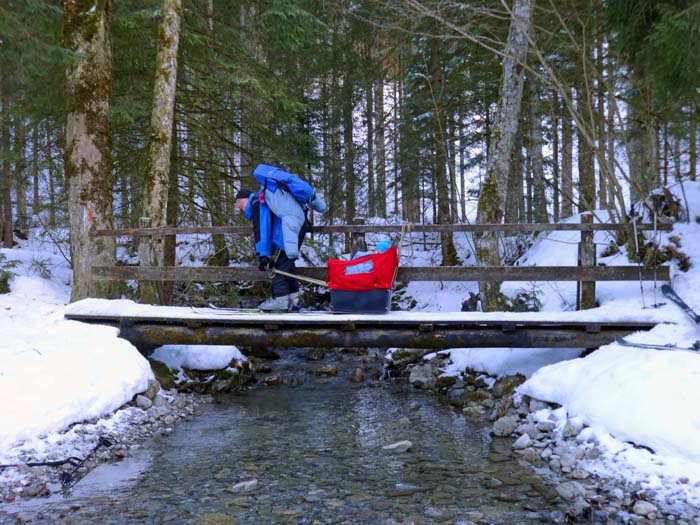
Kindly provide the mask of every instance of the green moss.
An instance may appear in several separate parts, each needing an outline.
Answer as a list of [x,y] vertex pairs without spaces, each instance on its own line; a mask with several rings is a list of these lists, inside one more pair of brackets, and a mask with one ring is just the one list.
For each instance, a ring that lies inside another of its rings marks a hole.
[[491,174],[482,186],[478,202],[478,215],[483,223],[499,223],[503,215],[500,199],[498,193],[498,187],[496,177]]

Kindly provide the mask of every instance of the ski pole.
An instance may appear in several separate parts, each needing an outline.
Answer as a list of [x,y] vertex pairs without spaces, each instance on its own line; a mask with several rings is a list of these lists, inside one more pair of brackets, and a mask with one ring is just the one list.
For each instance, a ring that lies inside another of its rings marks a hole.
[[327,282],[308,277],[293,274],[273,268],[268,272],[268,275],[271,279],[276,274],[295,279],[320,286],[327,287]]

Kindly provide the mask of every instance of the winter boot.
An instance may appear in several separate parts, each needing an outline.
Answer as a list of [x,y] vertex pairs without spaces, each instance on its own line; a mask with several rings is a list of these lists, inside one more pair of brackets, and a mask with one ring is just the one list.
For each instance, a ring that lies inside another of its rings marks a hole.
[[289,302],[289,296],[287,295],[276,297],[272,297],[266,300],[259,305],[258,308],[263,311],[284,311],[288,310]]
[[301,306],[300,292],[298,290],[297,292],[293,292],[289,294],[288,299],[289,297],[289,310],[299,310]]

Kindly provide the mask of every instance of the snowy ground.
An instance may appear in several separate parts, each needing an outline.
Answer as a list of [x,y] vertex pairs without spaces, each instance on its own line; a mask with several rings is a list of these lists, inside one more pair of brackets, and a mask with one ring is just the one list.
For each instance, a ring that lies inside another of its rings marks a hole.
[[[583,359],[561,360],[577,356],[577,352],[545,349],[450,349],[450,364],[444,374],[457,375],[466,368],[481,370],[497,376],[521,372],[529,378],[519,389],[519,394],[562,405],[570,417],[580,417],[607,452],[602,457],[588,464],[587,469],[601,476],[639,482],[643,488],[673,496],[682,493],[685,500],[700,506],[700,414],[697,409],[700,398],[700,352],[627,348],[614,343],[605,346]],[[597,295],[602,307],[585,313],[590,316],[605,310],[613,315],[669,315],[674,317],[674,324],[660,324],[649,332],[634,334],[627,339],[636,342],[690,346],[700,339],[700,327],[683,314],[650,283],[645,283],[643,298],[638,283],[598,283]],[[686,184],[685,188],[691,222],[675,224],[673,232],[657,235],[662,245],[674,234],[681,239],[681,249],[694,264],[688,272],[681,272],[672,264],[672,286],[688,304],[700,313],[700,226],[696,219],[700,214],[700,184]],[[558,232],[536,242],[524,257],[526,264],[541,265],[572,264],[576,257],[574,232]],[[560,310],[575,302],[575,283],[531,283],[531,287],[539,290],[544,312]],[[425,310],[441,307],[436,297],[418,306]],[[452,308],[463,289],[458,285],[448,285],[455,293],[449,304]],[[603,234],[595,234],[600,251],[608,241]],[[608,264],[623,264],[621,254],[604,260]],[[505,283],[504,290],[514,292],[523,283]],[[660,302],[668,303],[654,310],[647,307]],[[677,186],[672,191],[680,196],[681,188]],[[424,286],[420,283],[408,288]]]
[[[450,349],[452,363],[445,373],[457,374],[466,367],[479,368],[495,375],[523,372],[529,377],[519,393],[561,404],[571,416],[579,416],[606,447],[606,454],[591,466],[601,473],[635,479],[657,490],[681,483],[691,500],[700,501],[700,418],[697,407],[700,397],[700,353],[630,349],[611,344],[583,359],[574,359],[579,352],[543,349]],[[34,240],[12,250],[0,250],[10,260],[19,260],[9,294],[0,295],[0,406],[6,415],[0,428],[0,464],[15,461],[30,451],[37,453],[61,439],[59,433],[77,421],[108,416],[146,387],[152,373],[145,359],[129,344],[119,339],[114,329],[63,320],[69,295],[69,269],[51,243]],[[643,299],[637,283],[602,283],[597,287],[601,308],[579,313],[573,312],[575,283],[505,283],[504,291],[509,294],[524,290],[537,295],[543,310],[526,316],[543,319],[651,319],[674,322],[631,337],[635,341],[689,345],[700,338],[700,329],[670,304],[657,309],[642,308],[664,300],[652,283],[645,283]],[[417,300],[416,312],[456,312],[477,286],[473,283],[411,283],[404,293]],[[577,233],[562,232],[540,238],[521,261],[524,265],[571,264],[575,260]],[[672,235],[680,235],[683,250],[697,266],[700,259],[700,227],[694,219],[700,212],[700,183],[685,186],[692,221],[677,225]],[[700,307],[700,269],[695,265],[685,274],[672,267],[672,284],[691,306]],[[429,265],[435,252],[423,252],[416,241],[403,250],[405,264],[409,256],[414,265]],[[182,349],[168,355],[182,363],[192,364],[191,353]],[[235,355],[235,349],[219,350],[210,359],[224,361]],[[461,254],[471,251],[468,236],[455,237]],[[628,264],[623,253],[604,260],[608,264]],[[595,236],[601,252],[610,241],[604,232]],[[657,453],[630,447],[629,442],[648,447]],[[49,280],[40,276],[42,269],[52,270]],[[670,234],[659,235],[663,242]]]

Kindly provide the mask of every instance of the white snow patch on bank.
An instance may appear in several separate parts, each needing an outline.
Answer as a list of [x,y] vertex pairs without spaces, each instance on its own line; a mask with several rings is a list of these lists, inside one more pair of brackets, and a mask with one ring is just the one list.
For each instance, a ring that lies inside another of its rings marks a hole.
[[[700,462],[700,413],[697,408],[700,397],[700,356],[684,352],[661,351],[623,347],[614,344],[602,348],[586,358],[562,362],[548,366],[535,373],[532,378],[519,388],[520,393],[565,406],[569,412],[582,418],[585,423],[603,428],[618,439],[646,446],[663,455],[679,456],[691,461]],[[683,385],[683,389],[674,388],[669,383]]]
[[[17,275],[10,281],[11,293],[0,295],[0,409],[4,419],[0,427],[0,462],[13,457],[22,442],[63,430],[72,423],[108,415],[146,389],[148,381],[153,375],[147,361],[130,343],[117,337],[118,329],[96,325],[88,325],[64,319],[65,305],[70,295],[70,288],[64,283],[68,273],[63,258],[31,247],[0,250],[10,260],[17,260],[22,264],[10,270]],[[38,257],[52,270],[54,281],[32,275],[32,264]]]
[[235,361],[234,365],[246,360],[246,359],[236,346],[229,346],[189,345],[165,345],[155,349],[150,357],[163,363],[170,368],[175,369],[186,368],[194,370],[216,370],[228,367],[232,361]]
[[[466,369],[471,369],[487,373],[498,377],[506,375],[522,374],[528,377],[544,366],[559,362],[564,359],[572,359],[580,355],[583,349],[569,348],[562,349],[540,348],[525,349],[519,348],[459,348],[448,350],[440,353],[450,354],[449,363],[443,370],[443,374],[449,376],[457,375]],[[426,359],[432,357],[428,355]]]

